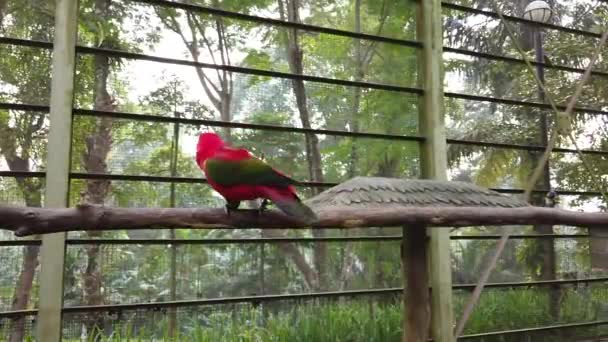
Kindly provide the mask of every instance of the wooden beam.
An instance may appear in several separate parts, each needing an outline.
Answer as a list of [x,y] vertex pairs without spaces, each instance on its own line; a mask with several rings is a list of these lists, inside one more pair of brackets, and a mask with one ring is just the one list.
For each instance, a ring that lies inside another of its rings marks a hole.
[[430,313],[430,300],[428,282],[429,278],[427,257],[427,234],[425,226],[413,226],[409,228],[404,227],[403,232],[402,259],[403,275],[405,283],[403,301],[404,299],[404,320],[403,325],[404,333],[402,336],[402,342],[427,342],[429,333]]
[[[417,36],[423,45],[418,59],[420,83],[424,91],[420,105],[420,134],[426,138],[421,145],[421,174],[424,179],[447,180],[447,149],[443,102],[443,62],[442,58],[443,36],[441,0],[423,0],[417,2],[418,14],[416,19],[417,27]],[[451,265],[449,231],[433,229],[429,233],[429,264],[431,285],[433,289],[431,300],[431,336],[435,342],[454,342],[452,327],[453,322]]]
[[[78,0],[55,0],[55,27],[52,64],[52,73],[50,107],[50,122],[47,152],[46,191],[45,206],[49,208],[59,208],[66,207],[68,203],[70,155],[75,61],[75,49],[77,30],[78,6]],[[37,329],[37,340],[42,341],[60,341],[62,328],[63,282],[65,251],[65,233],[57,233],[43,236],[39,259],[41,267],[40,280],[40,296]]]
[[[533,207],[506,208],[462,207],[424,207],[328,210],[317,212],[319,220],[312,225],[306,225],[276,210],[269,210],[260,215],[256,210],[246,210],[232,211],[228,216],[223,208],[117,208],[88,205],[81,205],[74,208],[62,208],[0,207],[0,229],[14,231],[17,236],[87,230],[108,230],[166,228],[192,228],[203,229],[228,228],[285,228],[347,228],[417,226],[422,225],[436,227],[461,227],[481,225],[503,226],[508,225],[555,224],[602,227],[608,226],[608,212],[587,213],[553,208]],[[450,229],[431,229],[445,231]]]

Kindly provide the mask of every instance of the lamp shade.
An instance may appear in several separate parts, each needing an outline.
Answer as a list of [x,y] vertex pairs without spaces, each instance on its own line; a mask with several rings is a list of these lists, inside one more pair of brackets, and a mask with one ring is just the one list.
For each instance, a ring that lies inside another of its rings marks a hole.
[[550,20],[552,13],[551,8],[547,2],[539,0],[533,1],[528,4],[524,10],[523,18],[529,20],[546,23]]

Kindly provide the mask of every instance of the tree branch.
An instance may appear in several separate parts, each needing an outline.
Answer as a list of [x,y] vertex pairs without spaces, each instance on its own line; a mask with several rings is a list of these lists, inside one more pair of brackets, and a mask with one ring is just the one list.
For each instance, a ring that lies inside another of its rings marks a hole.
[[[196,30],[197,28],[201,35],[201,37],[206,47],[211,59],[213,64],[218,65],[213,50],[211,42],[208,39],[205,33],[205,28],[201,25],[200,21],[196,20],[191,14],[188,14],[188,23],[191,30]],[[219,81],[222,79],[219,69],[216,69],[216,73]],[[219,90],[216,90],[219,94]]]
[[[260,215],[254,210],[245,210],[231,211],[228,216],[223,208],[115,208],[86,204],[71,208],[58,209],[27,207],[12,207],[0,206],[0,229],[14,231],[17,236],[84,230],[110,230],[164,228],[192,228],[203,229],[226,228],[311,228],[304,224],[275,210],[269,210]],[[391,227],[415,225],[424,225],[434,227],[458,227],[482,225],[492,225],[499,226],[508,225],[557,224],[577,226],[608,226],[608,213],[602,212],[586,213],[553,208],[535,207],[530,206],[517,208],[461,207],[420,207],[392,208],[319,210],[317,214],[319,219],[312,228],[349,228],[372,227]]]

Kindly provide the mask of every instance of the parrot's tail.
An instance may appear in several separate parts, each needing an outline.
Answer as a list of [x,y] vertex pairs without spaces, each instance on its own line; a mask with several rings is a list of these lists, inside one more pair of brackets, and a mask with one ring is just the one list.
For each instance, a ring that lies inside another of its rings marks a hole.
[[295,218],[307,224],[312,224],[318,220],[317,216],[311,208],[302,203],[300,199],[295,195],[289,192],[278,191],[273,189],[267,192],[268,196],[277,207],[286,214]]

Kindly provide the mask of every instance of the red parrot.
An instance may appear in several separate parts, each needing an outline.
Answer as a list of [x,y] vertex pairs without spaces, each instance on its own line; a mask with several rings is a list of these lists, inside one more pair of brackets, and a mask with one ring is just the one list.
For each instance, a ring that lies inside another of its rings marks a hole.
[[196,159],[198,165],[203,171],[209,184],[227,200],[226,208],[228,213],[237,209],[241,201],[261,198],[264,199],[259,211],[265,210],[269,199],[280,209],[287,214],[309,224],[317,220],[316,214],[308,207],[302,203],[295,190],[294,184],[298,184],[298,182],[276,170],[263,161],[252,155],[248,150],[229,147],[217,134],[208,132],[200,134],[197,146]]

